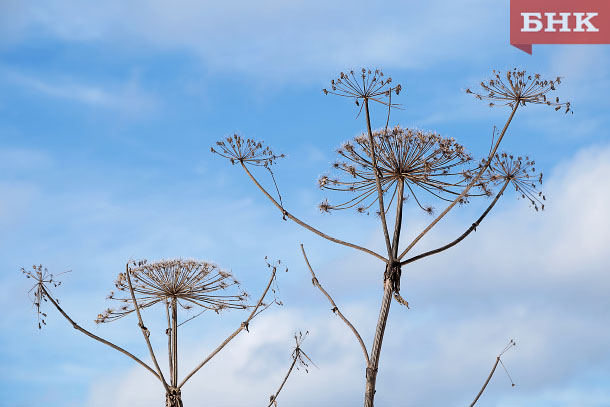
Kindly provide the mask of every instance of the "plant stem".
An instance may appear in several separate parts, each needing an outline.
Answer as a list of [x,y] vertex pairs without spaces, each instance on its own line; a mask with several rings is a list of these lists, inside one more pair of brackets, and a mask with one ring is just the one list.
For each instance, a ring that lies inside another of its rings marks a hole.
[[366,372],[366,381],[365,398],[364,407],[374,407],[374,402],[376,379],[379,363],[379,359],[387,320],[391,304],[393,289],[391,279],[386,279],[384,283],[384,290],[380,312],[376,329],[375,336],[371,353],[370,366],[367,367]]
[[130,276],[129,263],[126,266],[126,276],[135,310],[138,318],[139,324],[150,354],[158,374],[167,393],[169,389],[167,382],[165,380],[156,358],[151,344],[149,338],[150,333],[145,326],[143,322],[138,304],[136,300]]
[[473,231],[479,226],[482,221],[495,205],[504,192],[510,181],[511,180],[506,180],[501,189],[494,199],[488,207],[483,213],[463,234],[453,241],[441,247],[418,255],[410,258],[401,262],[401,266],[405,265],[431,255],[439,253],[452,247],[457,244],[465,238]]
[[365,112],[369,140],[372,165],[377,189],[379,209],[382,226],[387,249],[388,257],[391,261],[392,253],[392,247],[389,236],[385,214],[385,208],[383,198],[383,192],[381,187],[379,170],[377,164],[374,140],[371,127],[368,98],[364,98]]
[[491,151],[485,164],[471,182],[451,204],[432,222],[411,242],[398,258],[399,259],[403,258],[423,236],[439,222],[461,199],[465,197],[467,193],[478,181],[490,165],[493,158],[515,114],[519,105],[519,101],[517,101],[494,146],[493,150]]
[[71,319],[68,315],[59,305],[53,298],[43,285],[41,286],[46,296],[49,300],[52,303],[65,319],[66,319],[72,324],[73,328],[81,332],[89,337],[102,343],[124,354],[132,359],[141,365],[145,368],[156,377],[161,380],[158,374],[149,366],[141,360],[129,352],[122,348],[92,333],[78,325],[75,321]]
[[172,386],[176,386],[178,382],[178,345],[177,336],[178,332],[177,321],[178,318],[177,313],[177,302],[176,298],[172,298],[172,342],[173,348],[172,346],[173,369]]
[[255,184],[271,201],[283,214],[285,216],[292,220],[296,223],[310,231],[330,241],[343,245],[368,253],[381,260],[387,263],[387,259],[375,252],[367,248],[334,238],[312,227],[294,216],[284,209],[260,184],[247,168],[247,167],[242,161],[241,165],[250,178]]

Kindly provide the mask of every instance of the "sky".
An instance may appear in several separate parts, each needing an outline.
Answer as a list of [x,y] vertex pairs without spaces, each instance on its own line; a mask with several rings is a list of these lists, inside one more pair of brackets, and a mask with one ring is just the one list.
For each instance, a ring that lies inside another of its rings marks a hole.
[[[128,259],[194,258],[214,262],[233,272],[254,299],[263,289],[269,276],[264,256],[288,266],[278,276],[280,306],[270,307],[182,389],[185,406],[264,406],[290,366],[294,332],[309,332],[302,348],[316,365],[293,373],[278,399],[280,406],[354,406],[363,402],[365,363],[356,341],[312,283],[299,248],[302,242],[320,281],[361,334],[370,350],[382,292],[383,264],[369,255],[323,240],[282,217],[238,167],[209,152],[216,141],[235,133],[259,140],[285,156],[273,169],[285,206],[292,213],[332,235],[383,251],[383,238],[377,218],[349,212],[321,214],[316,205],[329,195],[317,188],[317,177],[328,173],[340,144],[366,129],[353,101],[321,93],[341,71],[363,67],[380,68],[404,88],[390,122],[453,137],[478,158],[488,150],[493,128],[504,123],[510,111],[490,107],[463,92],[499,70],[519,68],[551,78],[564,77],[555,95],[572,103],[573,116],[539,105],[519,110],[500,149],[533,158],[544,175],[545,211],[537,212],[513,192],[505,194],[481,226],[456,248],[404,267],[401,287],[411,309],[392,304],[379,368],[376,406],[469,406],[500,352],[511,338],[518,344],[501,358],[515,384],[498,368],[478,406],[603,407],[610,406],[610,273],[610,214],[610,132],[610,50],[607,45],[534,45],[531,56],[509,45],[509,2],[431,0],[427,2],[299,1],[220,2],[137,0],[27,2],[6,0],[0,2],[0,302],[0,407],[163,406],[163,390],[154,378],[131,360],[77,332],[46,303],[47,325],[40,331],[21,268],[43,263],[54,274],[70,270],[54,292],[67,312],[84,327],[150,361],[134,317],[97,327],[92,320],[109,305],[105,298]],[[239,325],[245,315],[233,310],[219,315],[207,313],[185,325],[181,334],[182,376]],[[484,199],[456,209],[414,248],[417,253],[443,245],[465,231],[487,204]],[[405,214],[404,239],[416,236],[431,219],[410,203]],[[163,351],[165,339],[161,309],[144,312],[153,344]],[[385,110],[373,109],[373,127],[385,125]],[[265,170],[254,172],[267,188],[274,188]]]

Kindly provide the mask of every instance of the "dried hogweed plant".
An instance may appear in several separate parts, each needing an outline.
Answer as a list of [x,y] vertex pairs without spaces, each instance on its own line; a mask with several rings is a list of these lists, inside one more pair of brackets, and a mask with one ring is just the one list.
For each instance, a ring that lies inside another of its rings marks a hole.
[[[364,396],[364,406],[373,407],[381,349],[392,299],[408,307],[408,303],[400,294],[401,277],[404,266],[457,245],[480,225],[510,184],[537,209],[544,209],[544,196],[536,190],[543,177],[536,173],[533,160],[497,152],[517,111],[529,104],[541,104],[570,112],[570,104],[552,98],[550,94],[561,82],[560,78],[549,80],[514,69],[504,74],[494,71],[491,79],[482,82],[480,91],[465,90],[479,99],[490,101],[490,106],[506,106],[510,108],[509,116],[499,132],[494,130],[489,153],[480,160],[475,160],[453,139],[418,130],[389,125],[391,111],[399,106],[391,101],[403,89],[380,71],[363,69],[341,74],[322,92],[353,99],[359,108],[358,116],[364,111],[364,132],[338,149],[339,160],[331,166],[339,176],[325,175],[319,179],[319,186],[325,190],[348,194],[348,198],[334,205],[327,198],[318,206],[322,212],[350,209],[367,214],[371,208],[379,219],[384,238],[386,252],[378,253],[369,248],[328,235],[293,215],[264,188],[248,167],[261,163],[252,160],[252,156],[274,158],[263,162],[268,166],[281,156],[275,154],[260,142],[244,139],[236,135],[218,143],[211,151],[230,159],[232,164],[239,165],[258,188],[281,212],[283,217],[328,240],[369,254],[381,261],[383,266],[381,307],[370,350],[355,327],[341,312],[329,293],[323,288],[316,276],[303,248],[303,256],[312,275],[312,281],[332,305],[332,311],[342,319],[357,339],[364,355],[366,376]],[[487,207],[464,233],[439,248],[411,256],[415,245],[438,224],[454,207],[468,203],[470,199],[479,196],[485,196],[491,199]],[[400,241],[405,203],[414,201],[415,205],[431,216],[432,220],[415,238],[405,244]],[[382,119],[382,128],[373,131],[370,103],[380,103],[389,109]],[[438,204],[449,203],[439,212],[427,200],[435,200]],[[244,152],[243,145],[255,147]]]
[[[130,261],[126,266],[125,272],[120,273],[115,283],[117,292],[111,291],[108,299],[118,302],[118,307],[108,309],[97,316],[96,323],[108,323],[133,313],[137,316],[138,324],[152,361],[152,367],[125,349],[92,333],[78,324],[60,307],[58,299],[51,292],[51,286],[56,287],[61,284],[42,266],[33,266],[32,270],[21,269],[27,278],[32,278],[36,282],[29,292],[34,294],[31,298],[37,311],[40,329],[46,323],[47,314],[41,311],[41,303],[50,302],[75,329],[133,359],[158,379],[165,390],[166,398],[165,403],[166,407],[178,407],[183,406],[181,391],[185,383],[224,348],[232,340],[243,331],[249,331],[249,325],[254,318],[273,304],[283,305],[276,297],[277,287],[277,271],[283,267],[280,262],[266,264],[270,271],[270,279],[256,303],[247,304],[248,294],[240,289],[239,283],[231,273],[210,262],[194,260],[172,259],[154,262],[140,261]],[[231,309],[248,310],[248,315],[242,323],[208,355],[187,374],[179,379],[179,349],[178,335],[179,327],[209,310],[219,313]],[[158,304],[163,307],[167,325],[165,332],[167,337],[168,375],[164,375],[150,340],[151,333],[144,323],[141,310]],[[301,336],[297,341],[297,347],[293,354],[293,363],[280,388],[275,395],[275,400],[296,363],[305,364],[300,344],[305,337]],[[180,318],[179,310],[190,311],[192,308],[198,311],[194,316]],[[272,298],[265,303],[271,292]]]

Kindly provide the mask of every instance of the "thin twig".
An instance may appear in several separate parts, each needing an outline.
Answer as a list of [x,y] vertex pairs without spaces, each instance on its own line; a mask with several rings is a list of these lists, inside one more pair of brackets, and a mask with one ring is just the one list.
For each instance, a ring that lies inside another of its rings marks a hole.
[[401,266],[408,264],[431,255],[437,254],[454,246],[460,242],[479,226],[482,221],[495,205],[503,193],[511,180],[507,179],[499,192],[491,203],[483,213],[463,234],[453,241],[441,247],[418,255],[410,258],[401,262]]
[[369,357],[368,352],[364,343],[359,333],[351,323],[341,312],[332,298],[319,282],[309,262],[305,252],[303,244],[301,244],[302,252],[307,265],[312,275],[312,281],[313,285],[317,287],[326,297],[333,307],[332,310],[335,314],[339,316],[355,335],[363,351],[367,366],[369,366]]
[[270,397],[270,401],[268,405],[268,407],[277,406],[277,402],[276,401],[278,396],[286,382],[293,369],[296,364],[298,358],[294,354],[293,359],[289,369],[276,393]]
[[[483,393],[491,379],[497,367],[498,363],[500,363],[504,366],[501,360],[501,356],[508,350],[515,345],[515,341],[511,339],[509,343],[504,349],[497,357],[492,369],[482,387],[473,401],[469,407],[473,407]],[[511,381],[512,387],[514,384],[507,371],[506,372],[509,377]]]
[[72,324],[73,328],[81,332],[89,337],[109,346],[114,349],[124,354],[132,359],[141,365],[145,368],[156,377],[161,380],[158,374],[149,366],[141,360],[129,352],[122,348],[104,339],[99,337],[78,325],[75,321],[71,319],[68,315],[59,305],[53,298],[43,285],[41,285],[42,289],[49,300],[57,309],[62,315],[65,318]]
[[360,246],[334,238],[310,226],[294,216],[287,211],[264,189],[250,172],[244,163],[241,163],[244,170],[255,184],[272,202],[282,213],[282,214],[295,222],[301,226],[322,237],[333,242],[353,248],[367,253],[387,263],[388,260],[379,254],[367,248]]
[[243,330],[247,330],[250,322],[257,314],[257,310],[262,304],[265,297],[269,290],[276,275],[277,269],[273,266],[271,276],[267,285],[261,296],[246,320],[230,335],[195,368],[186,376],[178,386],[178,390],[199,370],[215,356],[234,338]]
[[367,128],[370,146],[371,161],[378,195],[378,200],[380,216],[385,240],[389,259],[393,261],[394,257],[392,253],[392,246],[390,240],[385,214],[385,209],[383,199],[384,192],[382,191],[380,179],[375,150],[375,145],[372,132],[370,120],[370,115],[368,103],[368,98],[364,98],[365,111],[367,124]]

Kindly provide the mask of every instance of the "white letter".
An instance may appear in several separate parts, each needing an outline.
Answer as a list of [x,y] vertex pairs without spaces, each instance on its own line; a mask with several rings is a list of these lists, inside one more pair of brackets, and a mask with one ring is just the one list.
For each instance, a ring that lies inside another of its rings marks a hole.
[[[576,17],[576,28],[572,31],[577,32],[583,32],[585,31],[596,32],[600,31],[589,21],[592,17],[598,16],[598,13],[588,12],[587,11],[585,20],[583,19],[584,13],[573,13]],[[587,30],[583,29],[583,25],[587,25]]]
[[557,20],[553,18],[557,13],[544,13],[547,18],[547,27],[544,32],[555,32],[556,30],[554,27],[555,24],[561,24],[560,32],[569,32],[571,31],[568,25],[568,18],[571,13],[559,13],[562,18]]
[[[520,32],[537,32],[541,30],[543,26],[542,22],[540,21],[541,15],[540,13],[521,13],[521,16],[523,16],[523,27]],[[531,27],[532,23],[535,24],[535,28]],[[539,19],[532,19],[532,17],[536,17]]]

